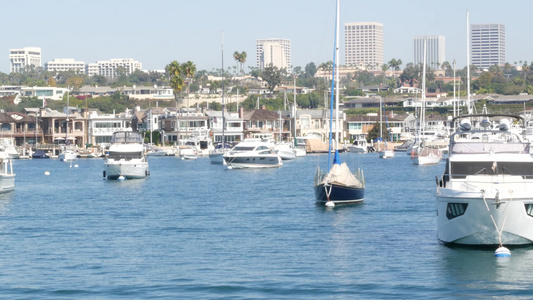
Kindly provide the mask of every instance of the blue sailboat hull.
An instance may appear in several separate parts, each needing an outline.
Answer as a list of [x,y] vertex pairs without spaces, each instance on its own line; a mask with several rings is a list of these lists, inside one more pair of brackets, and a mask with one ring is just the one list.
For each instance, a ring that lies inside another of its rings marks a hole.
[[326,188],[324,184],[319,184],[314,187],[315,198],[317,203],[326,203],[328,200],[326,189],[329,193],[331,187],[331,191],[329,194],[329,200],[331,201],[336,204],[345,204],[361,202],[364,200],[365,187],[361,188],[351,187],[333,184],[329,184]]

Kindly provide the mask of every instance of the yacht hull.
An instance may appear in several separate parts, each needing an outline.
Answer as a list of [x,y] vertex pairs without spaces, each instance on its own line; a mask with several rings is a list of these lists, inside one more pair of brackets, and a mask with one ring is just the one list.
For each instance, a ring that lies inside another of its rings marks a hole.
[[224,160],[228,166],[234,169],[247,168],[267,168],[282,167],[282,161],[280,157],[276,155],[263,155],[237,156],[227,155],[229,156],[224,156]]
[[[524,245],[533,243],[533,198],[525,193],[520,194],[516,193],[501,192],[461,191],[437,187],[437,216],[438,239],[444,243],[467,245]],[[501,230],[501,242],[499,232]]]
[[126,179],[140,179],[148,177],[149,173],[148,162],[109,162],[104,164],[104,178],[111,180],[115,180],[122,176]]

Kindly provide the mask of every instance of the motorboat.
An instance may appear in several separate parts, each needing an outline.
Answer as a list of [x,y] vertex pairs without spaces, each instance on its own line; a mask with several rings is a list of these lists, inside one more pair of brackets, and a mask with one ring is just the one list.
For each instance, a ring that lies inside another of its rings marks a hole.
[[167,151],[162,148],[158,147],[150,147],[146,152],[146,156],[167,156]]
[[521,116],[494,114],[477,114],[453,118],[462,120],[458,129],[450,138],[448,157],[443,175],[437,178],[436,196],[437,200],[437,233],[439,241],[446,243],[469,245],[521,245],[533,243],[533,157],[529,154],[530,143],[522,137],[524,130],[515,130],[511,124],[524,123]]
[[347,151],[354,153],[367,153],[368,151],[368,143],[365,134],[357,134],[352,144],[347,147]]
[[236,169],[245,168],[264,168],[279,167],[283,165],[282,160],[278,154],[271,148],[269,142],[259,138],[249,138],[244,140],[232,148],[228,153],[223,155],[224,160],[228,168]]
[[296,153],[292,146],[290,144],[286,143],[276,143],[274,147],[275,152],[279,155],[282,160],[292,160],[296,158]]
[[31,156],[33,160],[34,159],[41,159],[50,158],[50,156],[42,150],[37,150],[33,152]]
[[112,180],[135,179],[145,178],[150,175],[149,166],[144,151],[143,140],[142,136],[139,132],[129,131],[121,131],[117,132],[114,132],[111,139],[111,144],[104,165],[104,170],[103,174],[104,178]]
[[14,139],[15,138],[2,137],[4,138],[0,138],[0,151],[2,151],[10,157],[15,159],[19,158],[20,155],[15,146]]
[[0,193],[8,192],[14,190],[15,186],[15,173],[13,172],[12,159],[8,153],[4,152],[0,152]]
[[431,165],[438,164],[442,160],[443,152],[438,148],[426,146],[422,147],[413,149],[411,156],[413,160],[413,164],[418,165]]

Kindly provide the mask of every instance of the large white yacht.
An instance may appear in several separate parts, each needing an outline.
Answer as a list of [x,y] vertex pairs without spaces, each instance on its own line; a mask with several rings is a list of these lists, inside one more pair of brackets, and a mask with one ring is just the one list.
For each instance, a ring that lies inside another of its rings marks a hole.
[[106,158],[104,165],[104,178],[113,180],[116,179],[120,180],[146,178],[149,174],[149,168],[147,160],[144,153],[143,139],[139,132],[127,131],[122,131],[113,133],[108,155]]
[[244,140],[231,149],[228,153],[223,155],[223,157],[228,168],[261,168],[278,167],[282,166],[282,160],[278,154],[273,151],[269,142],[259,138],[252,138]]
[[15,174],[13,171],[12,160],[11,156],[7,153],[1,150],[0,155],[0,193],[8,192],[14,190],[15,186]]
[[533,243],[533,159],[529,152],[530,145],[519,133],[525,131],[512,129],[512,124],[523,123],[522,117],[511,115],[478,114],[454,118],[462,120],[458,130],[450,137],[449,152],[444,173],[437,181],[436,195],[437,199],[437,213],[438,239],[445,243],[472,245],[519,245]]

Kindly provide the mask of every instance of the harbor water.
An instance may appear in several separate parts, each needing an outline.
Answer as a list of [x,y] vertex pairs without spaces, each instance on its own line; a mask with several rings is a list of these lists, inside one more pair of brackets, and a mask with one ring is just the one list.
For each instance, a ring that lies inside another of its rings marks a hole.
[[416,167],[405,153],[397,153],[393,160],[378,159],[377,154],[345,154],[340,156],[351,168],[359,166],[365,171],[366,194],[364,203],[329,209],[314,203],[313,180],[317,166],[327,167],[327,155],[312,155],[285,162],[281,168],[257,170],[228,170],[220,165],[211,165],[208,158],[187,161],[174,157],[149,157],[151,176],[143,180],[103,181],[103,159],[80,159],[71,165],[55,159],[15,160],[14,168],[17,174],[15,191],[0,196],[0,298],[13,299],[336,299],[445,298],[531,297],[530,271],[533,260],[533,247],[513,248],[511,258],[494,258],[494,250],[443,246],[436,239],[435,176],[442,174],[444,164]]

